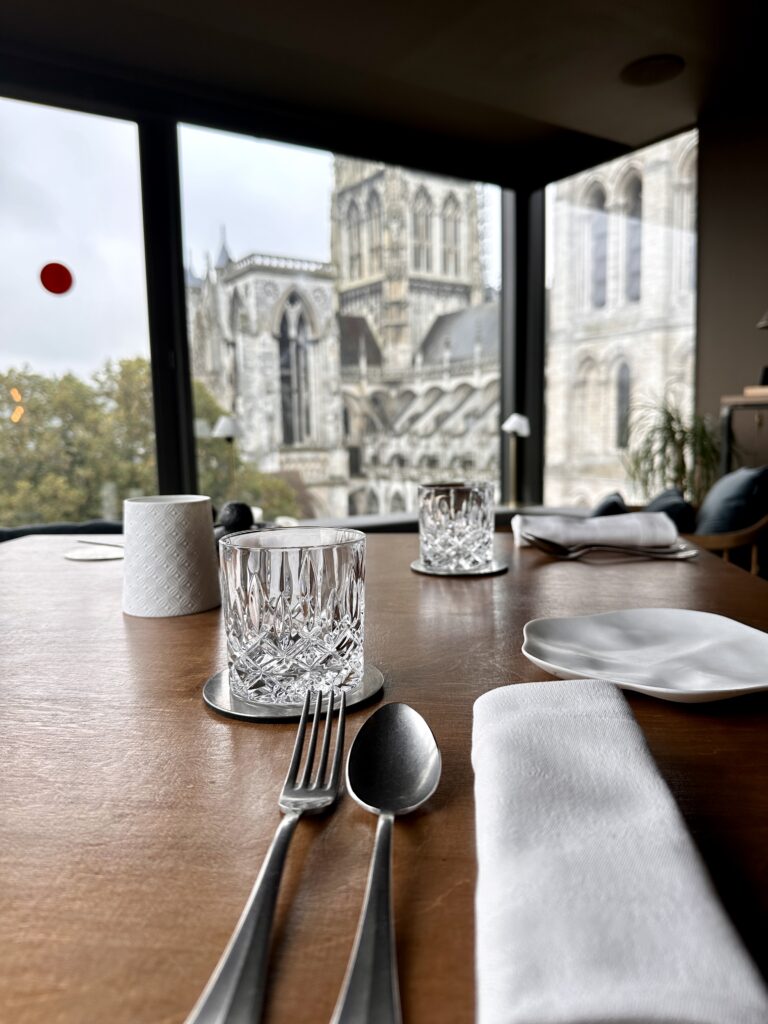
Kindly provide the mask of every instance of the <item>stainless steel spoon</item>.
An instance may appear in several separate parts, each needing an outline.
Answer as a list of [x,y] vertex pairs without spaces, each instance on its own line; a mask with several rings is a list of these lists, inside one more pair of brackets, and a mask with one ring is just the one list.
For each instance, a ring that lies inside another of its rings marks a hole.
[[441,757],[433,735],[424,719],[409,705],[391,702],[377,710],[361,727],[350,750],[347,765],[347,790],[364,809],[379,815],[365,899],[353,950],[343,985],[332,1019],[332,1024],[400,1024],[401,1016],[391,901],[391,857],[394,817],[415,810],[435,792],[441,774]]

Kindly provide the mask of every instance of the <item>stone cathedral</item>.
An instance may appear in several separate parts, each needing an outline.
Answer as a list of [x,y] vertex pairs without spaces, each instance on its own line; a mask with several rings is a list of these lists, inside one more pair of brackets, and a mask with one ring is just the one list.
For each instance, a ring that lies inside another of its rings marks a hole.
[[[239,452],[263,471],[299,476],[317,517],[414,510],[421,480],[472,477],[499,480],[500,303],[484,282],[482,251],[483,196],[478,185],[372,162],[336,157],[330,207],[331,263],[256,254],[233,260],[225,242],[201,279],[187,271],[188,322],[194,374],[237,420]],[[554,505],[589,505],[616,488],[633,500],[622,466],[639,404],[671,390],[686,408],[692,403],[694,357],[696,132],[690,132],[560,182],[549,190],[550,255],[546,365],[545,502]]]
[[496,296],[484,290],[481,248],[481,201],[476,184],[336,156],[331,201],[331,264],[254,253],[233,261],[224,239],[218,257],[202,279],[187,271],[187,306],[193,373],[237,420],[239,452],[264,472],[299,473],[318,517],[414,509],[418,481],[438,475],[475,474],[496,479],[498,472],[499,306]]

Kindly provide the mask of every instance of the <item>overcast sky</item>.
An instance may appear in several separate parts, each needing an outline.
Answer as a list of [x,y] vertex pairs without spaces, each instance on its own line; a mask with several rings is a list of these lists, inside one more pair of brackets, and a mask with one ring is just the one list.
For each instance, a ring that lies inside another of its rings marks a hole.
[[[0,98],[0,227],[2,270],[0,274],[0,370],[25,365],[42,372],[89,374],[107,360],[148,353],[137,134],[134,124]],[[332,184],[332,154],[185,126],[180,133],[185,248],[198,274],[204,270],[206,252],[217,258],[222,224],[234,259],[255,252],[323,260],[330,259],[330,195]],[[486,264],[489,283],[498,284],[500,273],[500,190],[486,188]],[[40,286],[39,271],[48,262],[63,262],[74,274],[74,287],[64,295],[51,295]]]

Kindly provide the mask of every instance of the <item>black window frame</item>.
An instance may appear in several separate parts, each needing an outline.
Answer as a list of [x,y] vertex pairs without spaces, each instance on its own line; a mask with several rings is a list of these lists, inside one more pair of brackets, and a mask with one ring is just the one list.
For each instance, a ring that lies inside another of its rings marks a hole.
[[[251,95],[204,91],[197,87],[140,80],[112,67],[77,66],[55,57],[9,55],[0,64],[0,96],[131,121],[138,125],[148,310],[159,493],[195,493],[198,487],[183,262],[178,131],[180,123],[238,133],[259,138],[349,153],[349,139],[355,139],[355,155],[449,176],[498,185],[502,190],[502,287],[500,337],[501,421],[514,410],[528,416],[532,434],[521,446],[516,462],[517,500],[527,504],[540,503],[543,491],[544,385],[544,183],[563,173],[564,167],[554,166],[549,177],[538,168],[540,183],[534,188],[509,180],[507,155],[492,143],[457,147],[453,136],[435,135],[370,118],[349,119],[274,103],[256,103]],[[510,494],[509,443],[499,429],[501,494]]]

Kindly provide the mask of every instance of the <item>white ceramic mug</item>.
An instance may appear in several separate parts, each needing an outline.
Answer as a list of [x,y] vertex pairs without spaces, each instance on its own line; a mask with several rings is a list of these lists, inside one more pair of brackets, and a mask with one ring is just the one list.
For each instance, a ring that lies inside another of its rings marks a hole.
[[123,525],[125,540],[123,611],[131,615],[145,617],[161,617],[185,615],[204,611],[218,606],[221,602],[217,558],[210,497],[198,495],[161,495],[125,499]]

